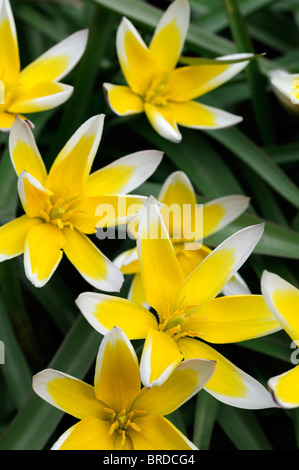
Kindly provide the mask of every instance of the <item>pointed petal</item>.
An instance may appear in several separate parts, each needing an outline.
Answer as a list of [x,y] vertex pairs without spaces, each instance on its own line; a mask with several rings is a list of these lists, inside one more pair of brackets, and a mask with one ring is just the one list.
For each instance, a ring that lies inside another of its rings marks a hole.
[[199,359],[185,360],[177,366],[167,380],[160,385],[149,388],[144,387],[132,404],[132,409],[144,410],[147,415],[154,414],[166,415],[171,413],[181,406],[205,386],[213,374],[215,369],[215,362]]
[[56,158],[51,168],[47,181],[47,187],[52,190],[57,198],[61,198],[68,200],[80,195],[85,186],[87,180],[99,145],[102,134],[104,119],[104,115],[96,115],[86,121],[72,136]]
[[29,217],[41,217],[41,211],[47,209],[46,203],[49,199],[49,198],[53,193],[49,190],[43,187],[40,182],[27,172],[23,171],[20,175],[18,181],[18,191],[21,202],[25,211]]
[[35,218],[31,219],[26,214],[15,219],[0,227],[0,262],[17,256],[24,252],[25,242],[26,237],[29,230],[34,226],[42,224],[42,220]]
[[155,385],[161,385],[170,375],[183,358],[182,354],[181,354],[175,341],[169,336],[162,331],[151,330],[147,335],[143,349],[140,364],[140,374],[141,380],[144,386],[149,388]]
[[33,84],[44,82],[58,81],[67,75],[75,66],[83,54],[87,43],[88,35],[88,29],[84,30],[78,31],[68,37],[51,48],[22,70],[18,80],[24,88],[31,88]]
[[0,44],[2,44],[0,51],[1,74],[1,78],[7,87],[14,83],[19,73],[20,67],[20,63],[18,45],[16,29],[14,20],[9,1],[7,0],[2,0],[0,6]]
[[122,71],[127,82],[132,91],[138,95],[142,96],[149,87],[155,67],[155,62],[146,45],[136,29],[133,25],[127,18],[123,18],[117,31],[116,42],[116,47],[119,61]]
[[10,113],[6,112],[2,112],[1,114],[0,112],[0,131],[5,133],[9,133],[12,126],[15,120],[16,116],[15,114]]
[[220,230],[231,222],[239,217],[247,208],[249,204],[250,199],[247,197],[239,195],[232,195],[223,197],[210,201],[203,205],[203,237],[206,237]]
[[189,274],[195,270],[198,266],[212,251],[211,249],[199,243],[193,242],[195,243],[188,243],[186,249],[185,243],[175,244],[174,247],[178,261],[183,272],[184,280]]
[[[84,233],[95,233],[98,229],[127,224],[131,220],[133,216],[136,216],[147,200],[146,196],[124,195],[102,195],[104,196],[92,197],[84,199],[82,203],[77,206],[73,215],[68,220],[79,230]],[[99,234],[97,234],[97,238],[101,238]],[[106,229],[104,233],[106,237]]]
[[32,132],[28,123],[17,117],[11,129],[9,140],[10,158],[11,156],[12,163],[18,176],[25,170],[29,173],[42,184],[46,181],[47,173],[45,165],[38,149]]
[[142,98],[134,93],[129,87],[125,86],[114,85],[109,83],[104,83],[103,86],[106,95],[106,99],[110,107],[116,114],[120,116],[124,116],[136,114],[143,112],[144,107]]
[[279,75],[275,76],[271,79],[271,84],[274,88],[278,90],[278,92],[288,99],[292,104],[297,105],[299,104],[299,77],[298,73],[294,74],[287,74],[280,76]]
[[270,310],[287,333],[294,341],[298,341],[299,335],[299,320],[298,316],[299,300],[299,290],[276,274],[264,271],[261,281],[261,289],[266,302]]
[[62,249],[64,245],[64,238],[62,232],[52,224],[44,223],[30,229],[26,237],[24,253],[24,263],[26,276],[32,283],[36,287],[43,287],[51,277],[56,269],[62,257],[63,253]]
[[[161,214],[171,239],[183,239],[185,235],[189,236],[192,234],[187,232],[192,230],[197,211],[196,206],[197,202],[195,192],[189,179],[185,173],[181,171],[176,171],[169,176],[164,183],[159,194],[158,199],[163,205],[161,208]],[[202,224],[199,225],[202,229]]]
[[128,295],[128,299],[140,305],[141,305],[147,309],[150,309],[150,307],[146,301],[145,295],[143,287],[142,278],[140,273],[137,273],[133,278]]
[[145,294],[148,304],[156,310],[161,320],[164,315],[166,306],[171,311],[173,306],[176,294],[183,280],[183,276],[172,245],[162,219],[157,202],[154,198],[150,197],[146,206],[140,211],[139,226],[137,245],[140,267]]
[[86,236],[75,229],[64,228],[63,232],[65,239],[64,252],[70,261],[80,273],[85,280],[97,289],[114,292],[119,291],[123,281],[123,275],[115,266],[111,261],[107,259],[104,255]]
[[187,0],[176,0],[166,10],[158,24],[153,37],[149,48],[152,55],[155,59],[157,66],[157,71],[161,73],[172,70],[176,65],[181,53],[186,37],[189,25],[190,17],[190,8]]
[[198,358],[216,361],[216,367],[213,375],[204,388],[218,400],[231,406],[247,409],[260,409],[276,407],[271,395],[259,382],[237,367],[214,349],[208,345],[198,340],[189,338],[184,338],[179,341],[179,348],[184,356],[185,360],[194,358]]
[[140,271],[139,267],[138,254],[137,248],[133,248],[128,250],[127,250],[115,258],[114,263],[123,273],[124,274],[134,274]]
[[96,361],[95,382],[95,389],[97,398],[105,403],[110,408],[119,412],[124,408],[128,409],[136,396],[139,392],[141,387],[138,364],[138,360],[134,349],[124,332],[119,327],[115,327],[107,333],[101,343]]
[[171,141],[177,143],[181,141],[182,137],[180,133],[171,110],[169,110],[169,106],[165,106],[161,107],[155,106],[149,103],[144,103],[144,110],[148,119],[150,123],[157,133],[166,139]]
[[195,101],[178,102],[170,102],[163,108],[163,114],[171,117],[176,124],[195,129],[217,129],[229,127],[237,124],[242,121],[243,118],[210,106],[201,104]]
[[68,100],[73,92],[73,87],[62,83],[50,82],[39,82],[31,87],[26,88],[20,87],[14,95],[7,109],[12,113],[33,113],[51,109],[58,106]]
[[92,416],[103,419],[108,416],[104,410],[105,404],[98,400],[95,395],[94,387],[78,379],[64,373],[51,369],[46,369],[33,376],[33,389],[41,398],[57,408],[79,419],[84,419],[85,417]]
[[178,102],[183,102],[192,100],[220,86],[242,71],[247,66],[248,61],[231,64],[222,64],[220,60],[233,60],[253,57],[251,53],[241,53],[218,57],[219,64],[205,64],[181,67],[174,70],[169,77],[167,83],[169,90],[169,99]]
[[275,401],[282,407],[287,408],[292,408],[299,407],[299,365],[290,370],[280,375],[273,377],[268,381],[268,385],[270,389],[274,396]]
[[227,239],[211,252],[209,256],[186,278],[177,296],[176,304],[181,306],[194,305],[200,307],[210,300],[217,296],[227,282],[240,268],[250,255],[261,237],[264,229],[264,224],[253,225],[237,232]]
[[261,295],[237,295],[229,296],[219,297],[208,302],[195,314],[185,320],[182,326],[182,331],[197,331],[199,337],[210,343],[231,343],[260,337],[280,330],[281,326],[272,314]]
[[56,442],[51,450],[114,450],[115,447],[116,433],[109,435],[109,429],[112,422],[100,420],[92,416],[88,416],[66,431]]
[[130,339],[140,339],[145,338],[149,330],[158,328],[158,324],[154,315],[140,305],[129,300],[113,296],[89,292],[86,292],[79,295],[76,301],[78,307],[87,320],[92,326],[96,330],[104,335],[115,326],[120,327]]
[[176,171],[170,174],[163,184],[161,189],[157,198],[160,203],[169,205],[174,204],[189,204],[196,205],[196,195],[191,182],[187,175],[182,171]]
[[153,415],[135,419],[134,422],[141,428],[141,432],[131,431],[130,429],[130,436],[133,442],[134,450],[198,450],[193,443],[176,428],[172,423],[162,416],[156,415]]
[[84,193],[84,197],[93,197],[108,194],[125,194],[130,192],[135,189],[148,179],[156,170],[162,159],[163,153],[155,150],[148,150],[134,153],[121,158],[93,173],[89,176]]

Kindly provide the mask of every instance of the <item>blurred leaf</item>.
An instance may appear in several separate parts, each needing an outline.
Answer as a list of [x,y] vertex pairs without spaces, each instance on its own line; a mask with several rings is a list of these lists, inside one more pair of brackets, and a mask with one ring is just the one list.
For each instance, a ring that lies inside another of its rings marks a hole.
[[217,414],[220,402],[207,392],[203,388],[198,394],[196,400],[196,407],[194,421],[194,425],[192,442],[201,450],[208,450],[210,447],[210,443],[212,436],[213,431],[216,421]]

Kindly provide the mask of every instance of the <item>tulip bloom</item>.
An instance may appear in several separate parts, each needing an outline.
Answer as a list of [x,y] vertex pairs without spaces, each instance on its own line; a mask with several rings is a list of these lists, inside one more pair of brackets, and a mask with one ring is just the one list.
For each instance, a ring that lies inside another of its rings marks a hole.
[[299,73],[295,74],[289,74],[286,70],[282,69],[277,69],[269,72],[269,80],[273,91],[277,97],[281,102],[286,109],[295,114],[299,114]]
[[[276,274],[265,271],[262,276],[261,283],[261,289],[268,307],[289,336],[293,340],[295,347],[299,345],[299,319],[298,315],[299,309],[299,290]],[[287,408],[299,407],[299,365],[282,374],[274,377],[268,381],[268,385],[273,394],[276,401],[280,406]]]
[[[24,253],[25,272],[29,280],[37,287],[42,287],[51,277],[58,265],[64,252],[68,258],[86,280],[97,289],[111,291],[118,291],[123,281],[123,276],[116,266],[104,256],[85,234],[94,234],[103,217],[100,211],[97,216],[97,209],[102,206],[116,208],[111,219],[105,219],[105,226],[117,224],[119,220],[126,220],[131,205],[144,204],[145,197],[124,195],[143,183],[156,169],[162,158],[161,152],[153,151],[138,152],[122,158],[91,174],[91,169],[101,138],[104,119],[104,115],[98,115],[89,119],[76,131],[57,156],[48,174],[35,142],[31,129],[27,123],[17,118],[11,129],[9,142],[11,159],[18,177],[18,192],[26,214],[8,223],[0,228],[0,262]],[[119,201],[125,202],[120,206]]]
[[[170,237],[176,255],[185,278],[209,255],[212,250],[206,246],[201,244],[201,240],[220,230],[238,217],[245,211],[249,203],[249,198],[241,195],[234,195],[222,197],[208,202],[202,205],[197,205],[196,195],[190,180],[184,172],[176,171],[169,176],[164,183],[158,196],[157,200],[163,205],[160,210],[162,218]],[[139,265],[137,247],[126,251],[118,256],[114,261],[124,274],[134,274],[128,298],[144,305],[145,301]],[[224,294],[246,294],[251,293],[243,280],[237,272],[222,290]],[[137,235],[138,221],[129,223],[132,235]],[[187,233],[183,230],[187,227]]]
[[262,295],[235,295],[215,298],[227,282],[247,259],[263,233],[263,224],[245,228],[234,234],[213,250],[191,274],[185,279],[155,200],[151,196],[146,206],[141,209],[137,244],[142,280],[147,303],[157,312],[153,313],[141,305],[129,300],[90,292],[80,294],[76,302],[83,315],[96,330],[104,335],[114,325],[119,326],[132,339],[146,338],[141,359],[143,383],[147,386],[163,383],[182,359],[200,358],[217,361],[216,371],[204,388],[217,398],[227,404],[243,408],[264,408],[275,406],[270,394],[262,385],[234,365],[207,343],[219,344],[237,342],[259,337],[279,330],[280,326],[266,305]]
[[1,60],[0,87],[0,130],[7,132],[9,131],[17,115],[23,119],[23,113],[33,113],[51,109],[65,102],[72,95],[73,87],[60,82],[74,67],[80,59],[85,49],[88,37],[88,31],[84,30],[76,32],[50,49],[37,59],[20,71],[20,62],[17,35],[11,8],[8,0],[0,0],[0,39],[1,47],[0,56]]
[[36,393],[49,403],[80,420],[63,434],[53,446],[52,450],[191,450],[197,449],[174,425],[163,416],[174,411],[199,391],[213,374],[215,366],[214,361],[196,360],[186,361],[178,366],[162,386],[155,386],[149,389],[141,386],[137,356],[131,344],[121,329],[114,327],[103,339],[97,356],[94,383],[94,387],[66,374],[50,369],[42,371],[33,377],[33,387]]
[[179,142],[182,138],[177,125],[198,129],[218,129],[234,125],[240,122],[243,118],[209,106],[201,104],[194,99],[220,86],[245,68],[253,54],[235,54],[221,57],[215,60],[202,60],[201,64],[176,68],[185,40],[189,25],[190,9],[187,0],[176,0],[168,8],[163,15],[155,31],[149,47],[145,43],[131,22],[124,17],[117,31],[116,47],[119,61],[127,86],[104,83],[104,88],[110,108],[118,115],[122,116],[136,114],[144,112],[155,131],[165,138],[174,142]]

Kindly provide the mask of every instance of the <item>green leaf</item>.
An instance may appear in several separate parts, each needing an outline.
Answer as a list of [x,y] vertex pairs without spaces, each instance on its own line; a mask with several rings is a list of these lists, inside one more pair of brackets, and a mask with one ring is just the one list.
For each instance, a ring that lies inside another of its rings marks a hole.
[[272,447],[257,420],[257,419],[252,411],[234,408],[223,404],[221,404],[218,411],[217,420],[223,430],[239,451],[240,450],[272,450]]
[[31,371],[24,355],[19,345],[14,332],[1,294],[0,295],[0,339],[4,344],[4,364],[1,365],[1,371],[4,377],[11,396],[17,409],[20,409],[25,403],[32,391],[31,382]]
[[258,146],[237,128],[232,128],[213,131],[206,131],[207,134],[230,150],[235,156],[247,164],[251,168],[278,193],[291,203],[296,207],[299,208],[299,189],[295,184],[272,160],[265,152],[263,149]]
[[[4,433],[0,438],[0,450],[37,450],[42,449],[50,437],[61,418],[63,413],[47,403],[33,393],[25,405]],[[101,341],[101,335],[91,328],[82,315],[79,316],[71,330],[66,337],[56,355],[48,366],[54,369],[59,370],[80,379],[84,378],[94,360]]]
[[237,231],[245,227],[265,222],[264,232],[254,251],[254,253],[279,257],[295,259],[299,259],[299,252],[298,248],[299,244],[299,232],[273,223],[250,214],[245,213],[236,220],[231,223],[231,224],[215,234],[205,239],[205,244],[214,247],[221,243],[225,239]]
[[194,425],[192,442],[201,450],[209,450],[213,431],[216,421],[217,414],[220,402],[207,392],[205,390],[201,390],[198,394],[197,397],[194,421]]

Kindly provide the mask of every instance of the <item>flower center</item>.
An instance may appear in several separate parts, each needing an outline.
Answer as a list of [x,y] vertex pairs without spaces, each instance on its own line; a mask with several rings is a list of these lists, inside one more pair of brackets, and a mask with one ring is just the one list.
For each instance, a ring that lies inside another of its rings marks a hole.
[[62,229],[67,226],[73,229],[72,223],[68,220],[75,212],[74,208],[81,202],[80,199],[74,199],[69,201],[65,201],[61,198],[52,203],[51,198],[46,201],[47,206],[45,210],[41,210],[40,213],[41,217],[48,223],[55,225],[60,229]]
[[[194,331],[186,327],[187,320],[189,320],[196,317],[192,313],[193,311],[198,309],[201,305],[193,305],[183,306],[185,296],[180,303],[174,311],[170,313],[168,304],[165,305],[164,309],[163,322],[159,324],[159,330],[164,332],[174,340],[176,341],[185,336],[194,337],[200,335],[204,335],[204,333],[199,333],[198,331]],[[200,317],[196,315],[197,320],[202,320],[207,319],[204,317]]]
[[111,419],[112,423],[109,430],[109,435],[112,435],[115,431],[121,438],[121,445],[124,446],[130,429],[140,432],[141,428],[133,421],[135,417],[145,413],[145,411],[135,410],[127,411],[127,404],[125,404],[122,410],[119,412],[109,408],[105,408],[105,411],[111,415]]
[[144,101],[152,104],[158,106],[163,106],[167,104],[167,95],[168,91],[167,80],[170,73],[165,73],[153,79],[150,86],[143,97]]

